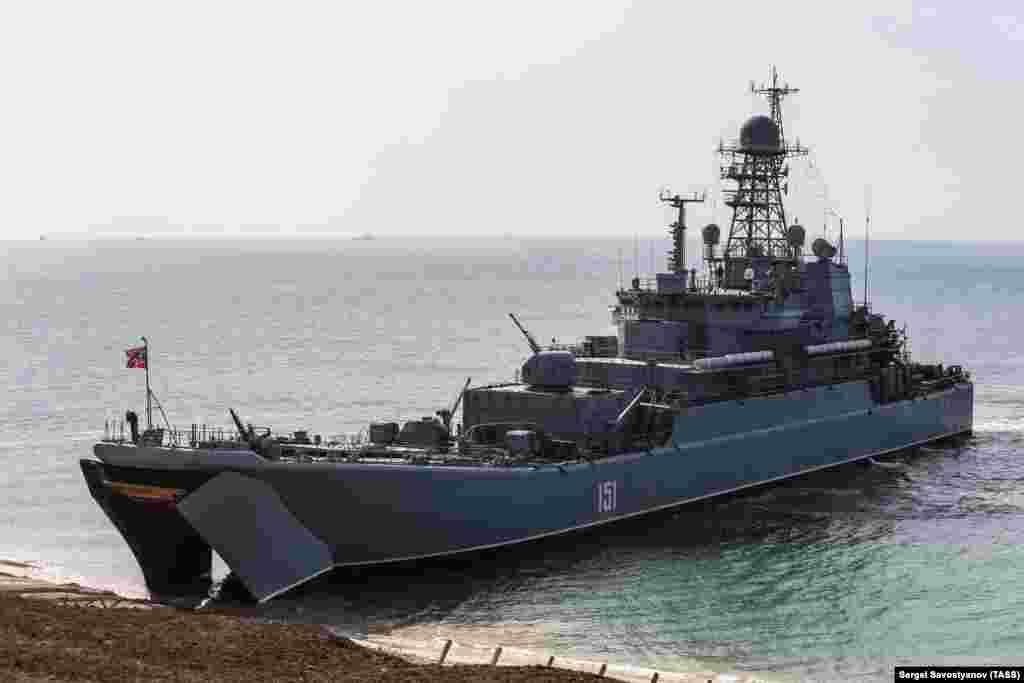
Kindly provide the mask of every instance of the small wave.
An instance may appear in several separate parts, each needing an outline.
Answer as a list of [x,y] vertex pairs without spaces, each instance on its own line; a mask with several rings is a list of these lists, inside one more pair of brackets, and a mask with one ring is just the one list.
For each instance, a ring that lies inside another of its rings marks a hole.
[[863,495],[864,491],[859,488],[811,487],[794,487],[785,492],[795,497],[800,496],[856,496]]
[[899,470],[905,469],[905,463],[882,460],[876,460],[873,458],[869,458],[868,461],[872,466],[888,469]]
[[0,559],[0,569],[12,569],[20,571],[31,571],[40,569],[37,565],[31,562],[25,562]]
[[42,440],[33,438],[29,439],[13,441],[6,441],[0,442],[0,449],[5,448],[17,449],[18,448],[48,446],[64,444],[71,442],[75,443],[84,442],[91,442],[99,440],[102,436],[102,432],[97,432],[81,435],[70,435],[57,439],[48,439]]
[[557,637],[565,628],[565,624],[554,622],[535,622],[529,623],[499,622],[484,624],[461,623],[449,621],[445,622],[401,626],[393,630],[391,634],[414,639],[429,639],[442,637],[471,642],[505,644],[523,646],[537,646]]
[[1018,491],[1009,491],[1005,492],[981,492],[970,494],[963,494],[957,503],[962,510],[970,512],[1018,512],[1024,510],[1024,492]]
[[70,585],[84,587],[93,590],[108,590],[124,597],[145,599],[150,594],[136,582],[116,577],[93,577],[79,573],[61,565],[39,560],[22,560],[0,559],[0,574],[6,574],[21,578],[37,580],[58,585]]
[[1020,433],[1024,432],[1024,419],[1014,419],[1002,418],[1000,419],[991,419],[976,423],[973,428],[974,433]]

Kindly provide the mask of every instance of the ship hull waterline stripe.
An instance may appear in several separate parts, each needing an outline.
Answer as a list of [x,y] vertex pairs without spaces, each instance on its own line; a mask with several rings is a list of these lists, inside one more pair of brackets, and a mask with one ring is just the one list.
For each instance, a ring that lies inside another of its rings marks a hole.
[[928,443],[971,433],[973,428],[968,428],[934,436],[889,449],[885,449],[843,460],[727,489],[666,504],[627,514],[512,540],[435,553],[423,554],[383,560],[376,560],[336,564],[268,595],[257,601],[262,604],[292,589],[334,569],[350,567],[393,564],[454,555],[510,546],[560,535],[624,520],[660,511],[770,483],[805,475],[814,472],[923,445]]
[[171,502],[185,493],[184,489],[127,483],[116,481],[104,480],[103,484],[120,495],[138,500],[150,501]]

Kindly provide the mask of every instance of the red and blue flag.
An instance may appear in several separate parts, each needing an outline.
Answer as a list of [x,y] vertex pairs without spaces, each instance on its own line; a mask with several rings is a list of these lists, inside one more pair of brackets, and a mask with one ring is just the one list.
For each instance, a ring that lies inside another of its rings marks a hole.
[[126,368],[138,368],[145,369],[147,366],[147,351],[145,346],[128,349],[125,351],[127,358]]

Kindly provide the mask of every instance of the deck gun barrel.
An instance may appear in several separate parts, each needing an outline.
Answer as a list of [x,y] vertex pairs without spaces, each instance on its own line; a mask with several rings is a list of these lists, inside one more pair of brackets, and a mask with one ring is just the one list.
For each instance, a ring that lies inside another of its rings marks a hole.
[[647,387],[643,385],[637,392],[625,408],[621,412],[614,421],[609,424],[612,431],[620,431],[624,426],[628,417],[639,404],[644,396],[647,392]]
[[239,434],[246,443],[250,443],[251,435],[248,433],[239,417],[233,408],[229,408],[229,412],[237,429]]
[[518,320],[513,313],[509,313],[509,316],[517,327],[525,337],[533,353],[536,354],[540,353],[542,349],[533,337]]
[[256,436],[255,432],[251,424],[246,428],[232,407],[228,409],[239,433],[242,438],[252,451],[262,456],[266,456],[270,450],[271,442],[267,434],[262,437]]

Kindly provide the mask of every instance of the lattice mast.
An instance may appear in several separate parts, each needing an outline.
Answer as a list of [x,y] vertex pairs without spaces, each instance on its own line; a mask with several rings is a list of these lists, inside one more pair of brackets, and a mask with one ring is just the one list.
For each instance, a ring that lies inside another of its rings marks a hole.
[[667,191],[662,191],[659,195],[660,201],[676,209],[677,213],[676,221],[669,225],[669,233],[672,238],[673,248],[668,254],[668,272],[685,275],[687,271],[686,266],[686,246],[685,242],[686,222],[686,203],[701,203],[705,201],[705,194],[692,193],[688,195],[672,194]]
[[734,209],[724,256],[726,260],[761,256],[789,260],[797,257],[787,238],[787,228],[783,196],[788,193],[788,158],[807,155],[807,150],[798,143],[791,145],[785,139],[781,104],[784,97],[800,91],[779,81],[777,70],[772,67],[770,84],[758,87],[751,83],[751,92],[764,96],[769,102],[769,115],[754,115],[743,125],[738,143],[720,146],[721,179],[736,182],[736,187],[726,190],[726,204]]

